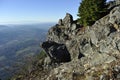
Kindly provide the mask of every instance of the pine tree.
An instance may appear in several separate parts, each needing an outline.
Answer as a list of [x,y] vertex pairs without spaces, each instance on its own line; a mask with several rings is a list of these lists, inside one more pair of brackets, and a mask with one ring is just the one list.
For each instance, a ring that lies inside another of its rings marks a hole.
[[78,15],[80,18],[78,20],[80,24],[85,25],[83,26],[91,25],[97,20],[104,16],[105,16],[106,11],[105,7],[106,9],[105,3],[106,5],[106,0],[82,0],[82,2],[80,4],[78,11]]

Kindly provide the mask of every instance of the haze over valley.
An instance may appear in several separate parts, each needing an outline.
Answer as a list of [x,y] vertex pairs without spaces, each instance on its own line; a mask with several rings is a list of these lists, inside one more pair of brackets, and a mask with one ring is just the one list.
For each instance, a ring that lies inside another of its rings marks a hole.
[[24,65],[24,62],[31,57],[35,55],[40,53],[41,47],[40,49],[40,44],[45,40],[47,31],[49,28],[49,27],[53,25],[53,23],[44,23],[42,24],[34,24],[18,25],[0,25],[0,71],[1,75],[0,73],[0,78],[6,78],[11,75],[10,74],[14,72],[14,70],[18,67],[16,66],[20,66]]

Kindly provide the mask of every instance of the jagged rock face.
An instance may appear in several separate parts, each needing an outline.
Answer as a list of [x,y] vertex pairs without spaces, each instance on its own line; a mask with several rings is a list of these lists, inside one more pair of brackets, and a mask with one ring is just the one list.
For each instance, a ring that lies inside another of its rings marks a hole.
[[58,24],[58,25],[62,25],[62,19],[59,19]]
[[67,13],[64,19],[62,20],[61,18],[58,22],[58,24],[57,24],[51,28],[50,28],[48,32],[47,39],[49,41],[54,41],[58,43],[63,43],[64,45],[66,41],[70,39],[72,39],[70,38],[75,36],[73,35],[76,35],[78,31],[81,27],[80,25],[76,24],[73,20],[73,18],[71,14]]
[[[74,22],[69,23],[70,15],[68,19],[69,20],[67,24],[71,23],[71,27],[69,27],[62,25],[56,25],[51,28],[48,33],[48,40],[53,41],[59,43],[65,44],[71,56],[71,59],[74,60],[80,58],[79,55],[82,55],[82,57],[86,57],[91,58],[98,55],[102,56],[106,55],[112,59],[109,61],[115,60],[115,58],[108,55],[109,54],[111,54],[113,52],[118,52],[117,46],[115,42],[118,42],[119,38],[119,32],[116,31],[119,31],[119,25],[120,13],[120,9],[119,7],[115,7],[115,8],[111,10],[110,14],[109,14],[97,21],[96,22],[92,27],[88,27],[84,28],[79,25],[73,21]],[[96,64],[100,64],[99,63],[99,62],[102,58],[98,58],[99,60],[97,61],[98,63],[95,62],[95,63]],[[64,19],[64,20],[59,20],[61,21],[60,23],[66,19],[66,17],[68,17],[68,14]],[[107,59],[101,61],[103,61],[103,62]],[[94,64],[92,62],[90,63],[93,64]],[[104,53],[104,54],[100,54],[102,53]],[[91,62],[92,61],[94,62],[92,59]],[[117,36],[114,36],[115,35]]]
[[114,28],[118,31],[119,31],[120,17],[120,7],[115,7],[110,13],[109,18],[110,16],[109,22],[113,24]]
[[120,0],[115,0],[113,1],[109,1],[106,5],[108,10],[110,10],[114,8],[115,7],[120,5]]
[[[48,41],[52,41],[60,44],[61,43],[65,45],[70,54],[71,58],[71,62],[64,64],[57,68],[51,71],[51,73],[47,79],[50,80],[56,79],[67,80],[73,80],[73,75],[79,75],[80,77],[81,73],[83,73],[87,74],[85,71],[93,67],[93,66],[102,65],[101,67],[104,68],[103,65],[105,64],[109,64],[120,59],[120,31],[119,33],[120,25],[120,6],[117,6],[112,9],[109,14],[95,22],[95,24],[91,26],[86,27],[82,27],[75,22],[76,21],[71,22],[67,21],[66,23],[63,23],[64,20],[60,20],[58,25],[53,26],[48,32],[48,36],[47,39]],[[102,73],[100,78],[100,75],[99,78],[95,79],[93,77],[89,76],[79,79],[77,80],[96,80],[103,79],[103,78],[107,79],[108,78],[104,76],[106,75],[102,75],[104,73]],[[65,24],[69,24],[70,22],[71,26],[63,25]],[[66,19],[70,19],[70,17]],[[118,77],[119,79],[119,75],[117,75]],[[69,75],[66,77],[64,76]],[[64,74],[65,73],[67,74]],[[110,77],[109,78],[110,80]]]
[[107,9],[110,10],[114,7],[116,6],[116,5],[115,1],[111,1],[107,3],[107,7],[108,5]]
[[116,4],[116,5],[120,5],[120,0],[115,0]]
[[65,45],[63,44],[59,44],[54,42],[48,41],[42,43],[42,47],[46,52],[52,61],[53,62],[61,63],[62,62],[69,62],[71,59],[70,55]]
[[62,22],[64,26],[69,27],[70,27],[72,22],[73,22],[73,18],[71,14],[67,13],[66,14],[66,15]]

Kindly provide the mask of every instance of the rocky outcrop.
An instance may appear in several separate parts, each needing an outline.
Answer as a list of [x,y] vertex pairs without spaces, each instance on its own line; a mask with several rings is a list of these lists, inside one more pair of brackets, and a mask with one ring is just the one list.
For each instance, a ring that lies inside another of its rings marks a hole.
[[58,22],[58,24],[57,24],[51,28],[49,29],[47,37],[47,41],[54,41],[58,43],[62,43],[65,44],[66,40],[72,39],[71,38],[72,36],[73,38],[76,33],[77,35],[77,30],[81,29],[80,28],[80,25],[76,24],[73,20],[73,18],[71,14],[67,13],[64,19],[62,20],[61,18]]
[[66,14],[66,15],[62,22],[63,25],[67,27],[70,27],[73,21],[73,18],[71,14],[67,13]]
[[115,0],[116,5],[120,5],[120,0]]
[[[119,16],[120,15],[119,9],[120,9],[119,7],[115,7],[113,10],[111,10],[110,14],[107,15],[106,16],[97,21],[96,22],[92,27],[89,27],[89,26],[88,27],[83,27],[79,25],[72,20],[72,18],[70,14],[67,13],[65,18],[64,19],[68,21],[65,24],[62,21],[65,21],[61,19],[61,20],[59,20],[59,24],[57,24],[51,28],[50,30],[48,31],[48,38],[47,39],[48,41],[53,41],[57,43],[62,43],[62,44],[65,44],[71,56],[71,60],[76,60],[76,59],[80,59],[81,57],[86,57],[89,58],[88,61],[91,57],[93,60],[91,60],[91,64],[98,64],[107,61],[108,60],[108,61],[112,61],[116,59],[112,56],[108,55],[111,54],[112,52],[120,52],[118,51],[116,43],[113,44],[113,42],[118,42],[119,39],[119,36],[118,36],[119,35],[119,19],[120,19],[120,16]],[[96,61],[94,60],[95,57],[98,57],[98,59]],[[66,25],[71,24],[69,27]],[[103,57],[105,57],[104,59],[102,59]],[[73,21],[70,23],[70,21]],[[98,55],[101,55],[98,57]],[[62,23],[62,25],[60,25]],[[114,35],[116,35],[115,37]],[[101,58],[99,58],[101,56]],[[107,57],[105,57],[106,55]]]
[[110,1],[105,5],[107,5],[107,9],[110,10],[114,8],[115,7],[120,5],[120,0],[112,0],[114,1]]
[[[102,72],[98,73],[99,74],[97,78],[93,77],[94,74],[92,73],[92,69],[95,65],[96,66],[100,65],[101,72],[103,70],[105,66],[102,65],[107,65],[107,66],[111,65],[114,61],[117,62],[120,58],[120,31],[119,33],[120,25],[120,7],[117,3],[117,6],[114,6],[112,10],[104,17],[95,22],[95,24],[91,26],[84,27],[78,24],[77,23],[77,22],[73,20],[73,17],[69,14],[67,13],[64,19],[60,19],[57,24],[49,29],[47,37],[47,41],[51,41],[56,43],[59,44],[64,44],[64,47],[65,45],[67,49],[70,54],[71,61],[68,63],[63,64],[60,66],[52,70],[50,74],[47,78],[47,80],[51,80],[55,79],[59,80],[106,80],[113,79],[113,77],[110,77],[109,73],[105,73],[105,74]],[[99,67],[95,67],[93,70],[96,74],[96,70],[99,72]],[[85,75],[89,73],[92,74],[93,74],[91,77],[91,75],[87,76]],[[57,50],[58,46],[51,48]],[[61,59],[62,56],[59,56],[59,58],[57,57],[55,58]],[[118,78],[114,78],[117,79],[120,77],[117,74]],[[48,53],[47,51],[49,50],[46,50],[47,54]],[[49,44],[45,45],[48,46],[48,45]],[[52,51],[51,54],[53,54]],[[66,53],[65,51],[64,55]],[[113,65],[112,68],[114,67]],[[111,74],[112,76],[112,71]],[[117,63],[116,65],[118,65]],[[88,70],[88,73],[87,72]],[[66,76],[67,75],[69,76]],[[109,79],[108,77],[109,76]]]

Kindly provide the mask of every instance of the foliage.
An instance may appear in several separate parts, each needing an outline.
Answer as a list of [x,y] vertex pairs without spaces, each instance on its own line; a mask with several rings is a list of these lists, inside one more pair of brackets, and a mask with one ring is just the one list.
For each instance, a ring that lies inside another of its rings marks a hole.
[[[46,54],[42,49],[41,52],[38,54],[34,56],[25,57],[27,58],[27,59],[25,63],[27,64],[21,65],[18,64],[19,70],[15,73],[17,74],[13,74],[15,75],[11,78],[11,80],[15,80],[20,79],[21,80],[27,76],[31,76],[31,73],[35,71],[37,72],[37,71],[41,70],[43,66],[42,67],[44,59],[47,55]],[[16,63],[16,65],[17,65],[17,64]]]
[[78,11],[78,15],[80,18],[78,20],[79,23],[85,26],[90,25],[90,26],[97,20],[104,16],[105,16],[106,12],[107,12],[105,4],[106,4],[106,0],[82,0],[82,2],[80,4]]
[[37,55],[37,59],[42,59],[46,57],[47,56],[45,52],[46,51],[40,50],[42,51],[38,54]]

